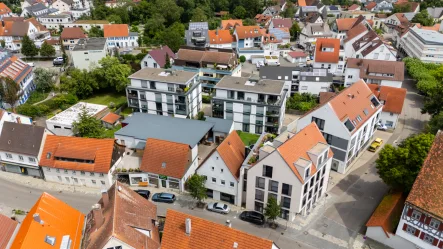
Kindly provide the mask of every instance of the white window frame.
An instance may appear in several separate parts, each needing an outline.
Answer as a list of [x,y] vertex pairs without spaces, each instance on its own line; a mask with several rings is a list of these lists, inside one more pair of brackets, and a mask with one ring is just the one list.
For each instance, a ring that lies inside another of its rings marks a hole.
[[420,220],[420,219],[423,214],[420,212],[416,210],[413,210],[413,212],[411,216],[412,218],[416,220]]
[[440,221],[436,220],[437,219],[432,218],[429,224],[429,226],[435,229],[438,229],[440,225]]

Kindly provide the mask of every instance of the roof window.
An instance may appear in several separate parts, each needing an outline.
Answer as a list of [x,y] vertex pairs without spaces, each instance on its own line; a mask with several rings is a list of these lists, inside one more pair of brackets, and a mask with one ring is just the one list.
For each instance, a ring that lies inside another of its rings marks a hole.
[[56,238],[51,236],[47,236],[49,235],[46,236],[44,241],[48,244],[52,246],[56,245],[55,244]]
[[355,127],[349,119],[345,121],[344,124],[349,131],[351,131],[355,129]]
[[162,162],[162,168],[166,168],[166,162]]
[[48,152],[46,156],[46,159],[50,159],[51,157],[51,152]]
[[366,117],[369,113],[368,110],[365,108],[363,111]]
[[371,101],[371,103],[374,105],[372,106],[378,107],[380,104],[376,97],[374,96],[372,96]]

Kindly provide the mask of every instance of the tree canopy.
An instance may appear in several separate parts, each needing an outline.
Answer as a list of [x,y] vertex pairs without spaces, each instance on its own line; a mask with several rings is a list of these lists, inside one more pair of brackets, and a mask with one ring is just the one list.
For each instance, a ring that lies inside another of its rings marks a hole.
[[86,70],[72,69],[67,72],[67,75],[62,75],[60,79],[60,90],[73,94],[82,99],[86,98],[92,95],[93,91],[99,88],[96,78],[92,77],[90,73]]
[[55,73],[47,69],[41,68],[39,67],[34,70],[34,82],[36,86],[36,90],[41,92],[43,91],[48,92],[53,89],[54,84],[53,75],[54,77]]
[[266,206],[264,209],[264,214],[266,217],[274,222],[276,218],[280,215],[281,210],[281,206],[277,203],[277,201],[274,197],[270,196],[269,195],[268,200]]
[[96,26],[92,26],[89,31],[88,33],[88,37],[104,37],[104,34],[103,30]]
[[15,113],[15,107],[18,101],[22,95],[20,92],[20,85],[18,84],[12,79],[8,77],[1,77],[0,80],[0,98],[1,102],[3,102],[9,105],[13,110]]
[[73,133],[78,136],[82,137],[93,138],[101,138],[104,136],[104,132],[105,130],[101,123],[102,122],[93,116],[89,115],[85,108],[83,109],[81,113],[80,112],[78,121],[74,121],[73,124]]
[[415,15],[411,21],[413,23],[419,23],[424,26],[431,26],[434,24],[434,20],[429,14],[426,9],[422,9],[420,12]]
[[37,55],[38,55],[39,50],[38,49],[34,43],[29,37],[28,35],[25,35],[22,40],[22,44],[21,53],[26,56],[29,57],[33,57]]
[[96,73],[101,76],[101,78],[105,80],[108,85],[113,88],[117,91],[120,92],[124,91],[129,83],[129,79],[128,78],[131,73],[131,68],[125,64],[121,64],[117,57],[108,57],[110,56],[102,58],[99,62],[101,67],[95,69]]
[[205,199],[207,198],[205,184],[206,179],[205,176],[194,174],[186,182],[190,195],[200,203]]
[[55,56],[56,52],[54,47],[51,45],[46,42],[45,40],[40,49],[40,55],[44,57],[48,57]]
[[291,27],[289,31],[290,31],[291,39],[292,40],[297,40],[299,33],[300,35],[301,29],[298,24],[297,22],[294,22]]

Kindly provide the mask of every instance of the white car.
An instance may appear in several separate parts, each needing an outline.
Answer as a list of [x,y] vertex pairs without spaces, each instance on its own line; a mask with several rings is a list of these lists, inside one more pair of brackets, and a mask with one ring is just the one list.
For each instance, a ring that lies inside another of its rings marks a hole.
[[33,62],[28,62],[27,64],[32,67],[36,66],[35,65],[35,63]]
[[228,205],[221,203],[209,203],[207,206],[207,210],[224,214],[228,214],[230,211],[230,209]]
[[378,131],[379,130],[386,131],[388,129],[387,126],[382,124],[383,123],[378,123],[377,126]]

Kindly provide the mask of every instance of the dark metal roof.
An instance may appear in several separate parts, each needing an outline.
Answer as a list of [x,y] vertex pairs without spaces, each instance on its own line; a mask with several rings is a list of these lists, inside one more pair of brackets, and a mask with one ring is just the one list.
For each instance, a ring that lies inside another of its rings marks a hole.
[[4,122],[2,132],[0,138],[0,150],[3,151],[29,155],[34,156],[38,156],[44,133],[45,128],[37,126],[17,123],[9,122]]

